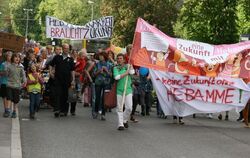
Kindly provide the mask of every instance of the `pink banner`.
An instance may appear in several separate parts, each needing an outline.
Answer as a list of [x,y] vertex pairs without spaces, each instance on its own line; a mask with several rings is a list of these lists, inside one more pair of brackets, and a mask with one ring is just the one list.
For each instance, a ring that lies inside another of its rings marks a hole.
[[154,69],[159,70],[178,73],[182,74],[202,76],[216,77],[243,78],[246,82],[250,81],[250,41],[233,44],[213,45],[205,43],[200,42],[181,39],[173,38],[166,35],[155,27],[147,23],[143,19],[139,18],[137,23],[134,41],[133,45],[131,61],[133,65],[142,66]]

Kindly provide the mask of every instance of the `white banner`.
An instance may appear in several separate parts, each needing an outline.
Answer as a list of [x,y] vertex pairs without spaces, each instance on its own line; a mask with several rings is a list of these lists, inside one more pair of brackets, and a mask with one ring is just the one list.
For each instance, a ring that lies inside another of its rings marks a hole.
[[75,40],[90,39],[110,38],[111,38],[112,34],[113,24],[113,17],[111,16],[103,17],[97,20],[89,21],[86,25],[82,26],[70,24],[66,22],[50,16],[46,16],[46,38],[69,39]]
[[238,78],[225,78],[215,77],[217,78],[201,76],[184,75],[173,73],[159,71],[150,69],[150,73],[154,88],[155,88],[159,102],[164,113],[166,115],[187,116],[196,113],[216,113],[225,111],[229,111],[233,109],[237,111],[242,110],[245,106],[250,97],[250,85],[245,84],[243,80]]
[[195,58],[199,59],[204,60],[208,63],[211,64],[222,63],[226,61],[227,60],[228,52],[226,52],[222,54],[218,55],[214,55],[214,46],[209,44],[195,41],[184,40],[182,39],[177,39],[177,49],[183,52],[184,54],[189,56]]

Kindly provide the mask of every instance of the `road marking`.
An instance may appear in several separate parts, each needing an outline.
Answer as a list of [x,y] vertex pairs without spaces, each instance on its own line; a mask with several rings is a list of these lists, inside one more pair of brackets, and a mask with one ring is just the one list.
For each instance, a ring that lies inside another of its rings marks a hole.
[[13,117],[12,121],[11,138],[11,158],[22,158],[22,151],[21,144],[20,129],[19,114],[17,109],[17,118],[14,119]]

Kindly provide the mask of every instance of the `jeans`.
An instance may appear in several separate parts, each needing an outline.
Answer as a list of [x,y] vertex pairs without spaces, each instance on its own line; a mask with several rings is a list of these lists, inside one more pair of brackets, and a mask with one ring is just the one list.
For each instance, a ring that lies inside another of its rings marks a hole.
[[29,105],[30,114],[34,114],[36,110],[37,106],[38,108],[40,104],[40,98],[41,94],[40,93],[36,93],[36,94],[31,92],[30,94],[29,92],[30,102],[30,107]]
[[95,102],[96,100],[95,105],[95,112],[98,113],[98,111],[101,111],[101,114],[104,115],[105,115],[104,100],[104,93],[106,85],[95,85],[95,95],[96,97]]
[[92,111],[92,115],[95,115],[95,98],[96,100],[95,93],[95,83],[91,83],[90,88],[91,86],[91,101]]

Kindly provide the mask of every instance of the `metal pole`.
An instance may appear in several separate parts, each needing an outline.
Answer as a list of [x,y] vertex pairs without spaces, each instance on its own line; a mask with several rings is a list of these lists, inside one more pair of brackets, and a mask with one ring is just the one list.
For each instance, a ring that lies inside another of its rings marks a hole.
[[29,16],[29,12],[34,10],[32,9],[27,9],[25,8],[22,10],[26,11],[26,15],[27,19],[26,20],[26,25],[25,36],[27,39],[28,33],[28,26]]
[[28,29],[28,20],[29,16],[28,12],[30,11],[26,10],[26,16],[27,14],[26,18],[27,16],[26,23],[26,29],[25,36],[27,39]]
[[92,10],[91,15],[91,21],[92,21],[94,17],[92,16],[94,16],[94,12],[93,8],[94,2],[90,0],[88,0],[88,4],[92,5],[91,6],[91,12]]
[[91,18],[91,22],[93,19],[93,13],[94,15],[93,10],[93,3],[92,6],[92,11]]

